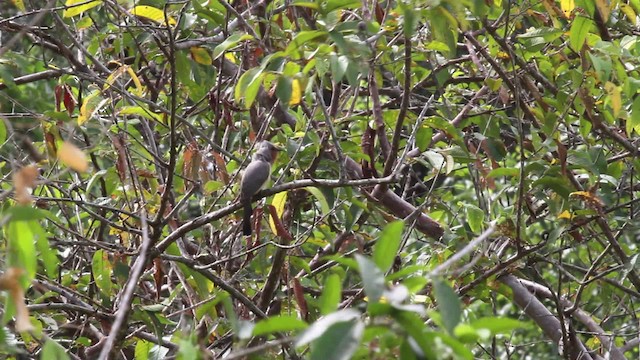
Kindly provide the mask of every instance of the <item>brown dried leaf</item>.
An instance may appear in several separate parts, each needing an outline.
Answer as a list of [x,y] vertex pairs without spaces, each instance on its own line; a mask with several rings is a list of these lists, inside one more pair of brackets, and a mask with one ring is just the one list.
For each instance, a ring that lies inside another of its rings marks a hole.
[[29,205],[32,200],[30,190],[30,188],[34,188],[36,180],[38,176],[38,168],[34,165],[31,165],[24,167],[13,174],[13,182],[15,189],[15,199],[19,205]]
[[65,141],[62,145],[58,150],[57,155],[58,159],[63,163],[74,170],[80,172],[84,172],[88,170],[89,166],[86,155],[83,151],[73,144],[69,142]]
[[15,316],[16,320],[15,327],[17,332],[24,332],[34,330],[29,318],[29,312],[25,303],[24,291],[20,285],[18,280],[24,271],[18,268],[9,268],[0,277],[0,289],[8,291],[16,309],[16,314]]

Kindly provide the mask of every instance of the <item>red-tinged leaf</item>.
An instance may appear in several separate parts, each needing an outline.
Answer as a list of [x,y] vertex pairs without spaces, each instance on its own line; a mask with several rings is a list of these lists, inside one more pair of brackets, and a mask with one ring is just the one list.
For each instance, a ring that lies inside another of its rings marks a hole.
[[296,276],[293,280],[293,290],[296,301],[302,317],[303,319],[308,320],[308,308],[306,300],[304,297],[304,290],[298,278]]
[[70,117],[75,109],[77,102],[73,95],[72,91],[68,85],[64,85],[64,91],[63,102],[68,113]]
[[[201,162],[201,156],[199,151],[198,146],[195,142],[190,142],[187,146],[186,150],[184,151],[183,158],[183,166],[184,176],[188,179],[197,180],[199,175],[199,170]],[[191,182],[185,182],[185,187],[190,187]]]
[[376,2],[375,10],[375,14],[376,20],[378,23],[382,24],[385,16],[385,13],[382,7],[379,2]]
[[124,181],[126,178],[127,169],[126,164],[126,154],[124,140],[120,134],[111,137],[117,155],[116,166],[116,170],[118,174],[121,181]]
[[210,91],[208,95],[209,106],[211,110],[215,113],[219,105],[219,101],[214,91]]
[[55,135],[52,132],[48,131],[44,131],[45,141],[49,154],[54,157],[57,157],[57,147]]
[[154,278],[156,293],[156,297],[158,301],[160,298],[160,290],[164,282],[163,283],[164,275],[165,275],[162,267],[162,263],[161,259],[158,257],[153,260],[154,268],[155,266],[154,276],[153,274]]
[[229,181],[229,175],[226,169],[226,162],[218,152],[212,152],[211,154],[213,155],[215,160],[216,166],[216,174],[224,183],[228,183]]
[[61,109],[60,105],[62,101],[64,90],[64,86],[60,84],[59,84],[55,86],[54,91],[54,95],[55,101],[56,111],[61,111]]
[[272,219],[277,232],[277,235],[288,241],[293,241],[293,237],[285,227],[281,220],[281,219],[278,215],[278,211],[274,205],[268,205],[269,212],[271,216],[271,221]]
[[563,143],[558,140],[556,140],[558,156],[558,159],[560,163],[561,167],[562,174],[565,175],[567,174],[567,150]]

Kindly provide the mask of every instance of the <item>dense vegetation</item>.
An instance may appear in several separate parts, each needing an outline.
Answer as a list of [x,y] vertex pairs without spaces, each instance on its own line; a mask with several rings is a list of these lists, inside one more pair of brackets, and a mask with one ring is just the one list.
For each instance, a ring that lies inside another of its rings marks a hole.
[[[639,172],[640,92],[640,0],[465,0],[324,0],[308,1],[142,0],[12,0],[0,8],[0,182],[1,266],[0,287],[5,293],[0,341],[0,353],[9,357],[129,359],[194,358],[429,359],[516,358],[621,359],[640,357]],[[257,194],[251,236],[242,237],[239,180],[257,142],[266,139],[284,148],[274,165],[271,184]]]

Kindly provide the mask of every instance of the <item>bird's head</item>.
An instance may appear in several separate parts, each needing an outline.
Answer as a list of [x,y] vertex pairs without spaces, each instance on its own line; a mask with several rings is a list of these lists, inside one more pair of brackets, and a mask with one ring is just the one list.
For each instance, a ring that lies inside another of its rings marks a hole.
[[270,142],[265,140],[260,142],[257,147],[256,155],[257,155],[273,164],[277,158],[278,152],[282,150],[282,148]]

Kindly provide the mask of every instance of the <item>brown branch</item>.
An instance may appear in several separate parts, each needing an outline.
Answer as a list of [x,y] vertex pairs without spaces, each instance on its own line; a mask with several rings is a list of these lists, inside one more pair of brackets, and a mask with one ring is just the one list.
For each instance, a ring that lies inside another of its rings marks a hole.
[[[64,74],[66,71],[58,69],[52,70],[47,70],[36,73],[30,74],[15,78],[13,81],[15,85],[21,85],[41,80],[45,80],[49,79],[56,78]],[[5,83],[0,83],[0,90],[8,89],[6,88],[10,87]]]
[[[558,319],[522,284],[520,280],[511,274],[507,274],[498,278],[498,280],[511,288],[514,302],[521,308],[524,313],[536,323],[549,339],[551,339],[556,345],[560,346],[562,342],[562,325]],[[589,360],[593,359],[589,352],[583,343],[579,340],[574,344],[578,347],[574,349],[565,349],[572,359]]]
[[132,266],[128,281],[125,286],[116,299],[115,304],[116,311],[115,315],[115,319],[112,325],[108,336],[98,358],[100,360],[108,360],[117,340],[121,338],[121,328],[127,324],[127,320],[135,292],[138,287],[138,283],[149,259],[149,250],[151,247],[151,240],[149,237],[146,219],[146,215],[141,216],[142,238],[142,243],[140,253]]
[[[398,180],[393,177],[366,179],[352,180],[345,180],[307,179],[297,180],[292,182],[279,185],[261,191],[253,197],[255,199],[260,199],[280,192],[312,186],[326,187],[328,188],[369,186],[382,183],[390,183]],[[201,216],[200,216],[185,223],[172,232],[155,246],[153,251],[155,257],[161,253],[172,243],[180,237],[192,230],[228,215],[238,210],[242,207],[241,203],[237,202]]]
[[[558,297],[560,305],[565,309],[575,308],[574,317],[588,328],[601,342],[605,351],[605,359],[608,352],[611,360],[624,360],[625,358],[621,350],[615,346],[611,336],[606,335],[605,330],[600,327],[589,314],[579,308],[577,308],[575,304],[563,297]],[[520,279],[519,282],[530,290],[534,294],[537,296],[549,299],[554,299],[556,297],[549,288],[534,282],[528,280]]]

